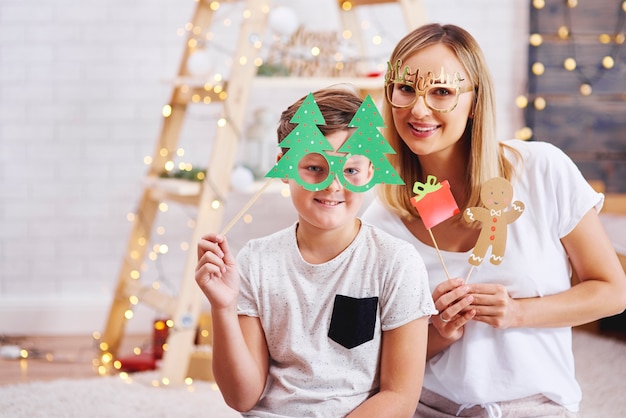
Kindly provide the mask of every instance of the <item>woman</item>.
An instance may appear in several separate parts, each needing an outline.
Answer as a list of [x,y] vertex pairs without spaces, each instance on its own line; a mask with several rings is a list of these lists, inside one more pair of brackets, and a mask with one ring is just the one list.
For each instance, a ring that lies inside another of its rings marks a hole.
[[[407,186],[381,185],[378,196],[362,218],[414,244],[427,264],[433,299],[440,314],[431,318],[423,392],[416,414],[421,417],[486,416],[577,416],[582,393],[575,378],[570,327],[622,312],[626,306],[626,277],[596,214],[603,204],[603,195],[595,193],[566,154],[546,142],[498,141],[495,136],[494,97],[493,85],[481,50],[473,36],[455,25],[428,24],[406,35],[392,52],[386,77],[385,136],[397,152],[389,158]],[[491,178],[501,178],[513,186],[514,198],[525,205],[522,215],[507,226],[506,254],[498,260],[488,254],[483,261],[469,263],[482,223],[463,220],[463,213],[469,208],[483,206],[480,187]],[[415,182],[426,184],[429,175],[448,182],[461,213],[427,230],[411,202]],[[580,284],[570,285],[571,267],[580,279]]]

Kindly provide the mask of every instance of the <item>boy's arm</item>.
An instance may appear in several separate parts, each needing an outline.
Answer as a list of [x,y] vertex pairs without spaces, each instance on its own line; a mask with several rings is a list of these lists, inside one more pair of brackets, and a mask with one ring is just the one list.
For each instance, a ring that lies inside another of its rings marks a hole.
[[222,311],[212,309],[213,333],[213,360],[212,364],[214,377],[227,404],[232,408],[240,412],[250,410],[258,401],[264,389],[268,372],[269,357],[264,333],[258,317],[238,316],[236,311],[230,310]]
[[214,376],[227,404],[238,411],[249,410],[256,404],[263,391],[268,371],[268,352],[264,334],[259,319],[245,316],[237,316],[237,306],[240,284],[239,274],[234,256],[230,251],[226,237],[215,234],[209,234],[202,237],[198,244],[198,264],[196,268],[196,282],[210,301],[213,327],[213,370]]
[[421,392],[425,367],[428,326],[428,317],[422,317],[395,329],[383,332],[382,339],[382,345],[380,379],[380,391],[357,408],[347,416],[351,418],[362,417],[412,417],[417,407]]

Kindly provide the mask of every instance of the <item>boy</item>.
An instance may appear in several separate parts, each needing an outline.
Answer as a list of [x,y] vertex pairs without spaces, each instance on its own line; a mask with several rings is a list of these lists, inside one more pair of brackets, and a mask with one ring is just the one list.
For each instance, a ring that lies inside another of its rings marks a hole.
[[[346,189],[338,178],[355,186],[366,184],[372,177],[374,168],[369,160],[361,155],[351,156],[336,152],[355,129],[348,126],[363,101],[357,94],[344,88],[334,87],[312,93],[325,123],[318,127],[335,152],[305,154],[297,162],[297,179],[282,180],[289,183],[292,201],[298,213],[298,221],[292,226],[266,237],[250,241],[235,258],[229,250],[226,238],[215,234],[205,235],[199,243],[196,281],[210,302],[213,325],[213,368],[215,379],[228,405],[247,416],[262,417],[343,416],[412,417],[421,391],[426,352],[428,317],[436,313],[428,286],[425,268],[420,256],[412,246],[364,223],[357,216],[365,196]],[[290,122],[306,98],[302,98],[282,113],[278,129],[279,144],[295,127]],[[300,185],[329,184],[318,190]],[[330,169],[328,161],[339,162]]]

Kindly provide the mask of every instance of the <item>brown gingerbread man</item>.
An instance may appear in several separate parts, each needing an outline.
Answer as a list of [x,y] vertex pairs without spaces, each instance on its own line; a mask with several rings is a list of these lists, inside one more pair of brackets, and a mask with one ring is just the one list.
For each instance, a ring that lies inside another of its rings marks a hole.
[[[504,255],[507,236],[507,226],[519,218],[526,206],[520,201],[513,201],[513,186],[504,178],[497,177],[488,180],[483,185],[481,191],[481,200],[485,207],[472,207],[465,209],[463,216],[467,223],[478,221],[482,223],[481,230],[476,244],[468,260],[473,266],[479,266],[485,257],[487,250],[491,247],[490,262],[495,265],[501,264]],[[510,203],[512,210],[506,210]]]

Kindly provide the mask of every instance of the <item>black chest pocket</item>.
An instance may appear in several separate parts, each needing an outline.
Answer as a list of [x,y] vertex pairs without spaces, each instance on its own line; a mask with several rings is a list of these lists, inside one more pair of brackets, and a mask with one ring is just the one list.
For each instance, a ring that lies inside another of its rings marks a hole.
[[378,297],[360,298],[354,298],[342,295],[336,295],[331,320],[328,336],[334,341],[347,348],[350,349],[369,341],[373,339],[376,322],[376,316],[378,304]]

